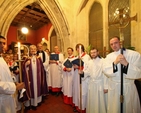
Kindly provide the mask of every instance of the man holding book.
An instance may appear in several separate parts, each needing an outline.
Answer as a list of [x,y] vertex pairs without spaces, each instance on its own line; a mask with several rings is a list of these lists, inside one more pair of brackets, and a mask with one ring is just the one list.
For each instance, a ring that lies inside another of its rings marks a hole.
[[63,65],[63,84],[62,89],[64,102],[65,104],[69,104],[72,105],[72,86],[73,84],[72,83],[74,71],[74,68],[72,66],[71,60],[75,59],[74,58],[73,52],[73,48],[69,47],[70,48],[67,48],[68,57],[64,60]]
[[49,60],[50,66],[50,72],[51,82],[51,86],[49,86],[49,88],[54,94],[55,92],[57,97],[58,96],[60,91],[61,91],[62,83],[62,64],[64,60],[64,57],[62,53],[60,53],[59,48],[60,47],[56,46],[54,47],[54,51],[55,52],[51,53],[50,58],[50,62]]

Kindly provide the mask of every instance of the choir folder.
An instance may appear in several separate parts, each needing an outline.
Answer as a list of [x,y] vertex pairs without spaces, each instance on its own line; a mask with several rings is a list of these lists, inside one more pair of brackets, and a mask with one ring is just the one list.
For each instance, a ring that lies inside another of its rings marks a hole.
[[81,59],[76,59],[72,61],[72,64],[74,64],[78,66],[80,66],[80,62],[81,63],[81,67],[82,65],[83,67],[84,63]]
[[72,64],[68,58],[64,63],[64,66],[67,68],[72,68]]
[[50,54],[50,60],[57,60],[55,61],[59,60],[59,55],[57,54]]

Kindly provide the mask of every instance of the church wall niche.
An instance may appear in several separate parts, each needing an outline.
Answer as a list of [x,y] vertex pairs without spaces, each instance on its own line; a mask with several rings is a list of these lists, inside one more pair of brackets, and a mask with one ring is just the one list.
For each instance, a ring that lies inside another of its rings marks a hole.
[[96,48],[100,51],[100,55],[103,55],[102,50],[103,52],[103,13],[101,4],[97,2],[94,2],[93,6],[91,8],[89,16],[89,45],[91,45],[91,46]]

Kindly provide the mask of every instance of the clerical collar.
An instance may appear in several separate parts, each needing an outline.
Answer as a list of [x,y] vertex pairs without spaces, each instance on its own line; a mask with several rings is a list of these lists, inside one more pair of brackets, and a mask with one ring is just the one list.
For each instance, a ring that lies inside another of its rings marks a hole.
[[43,51],[38,51],[38,53],[43,53]]
[[123,49],[125,51],[127,50],[123,47],[124,48],[120,48]]
[[121,48],[120,47],[119,52],[121,52],[121,50],[126,51],[126,49],[125,48]]

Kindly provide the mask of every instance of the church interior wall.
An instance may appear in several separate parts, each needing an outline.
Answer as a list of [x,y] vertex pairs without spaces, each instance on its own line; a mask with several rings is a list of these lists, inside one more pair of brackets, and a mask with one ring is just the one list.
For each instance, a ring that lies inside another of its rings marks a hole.
[[17,29],[21,30],[20,29],[20,28],[14,26],[10,26],[10,28],[9,29],[6,38],[7,36],[7,45],[9,45],[13,42],[18,42],[16,41],[23,43],[28,43],[35,44],[35,45],[43,40],[41,39],[44,38],[47,40],[48,40],[48,34],[50,29],[52,25],[53,24],[49,24],[47,25],[46,25],[37,30],[33,30],[29,29],[29,32],[26,36],[26,40],[18,40],[17,36],[18,37]]
[[[48,2],[47,0],[21,0],[15,0],[17,1],[9,0],[1,0],[0,3],[1,9],[0,7],[0,12],[2,15],[0,19],[0,27],[1,35],[2,35],[6,36],[9,28],[10,24],[14,18],[15,15],[24,7],[29,4],[34,2],[38,2],[49,17],[50,18],[55,30],[57,34],[57,42],[63,44],[62,52],[63,51],[66,55],[66,48],[70,46],[74,48],[75,50],[75,45],[78,43],[82,43],[86,48],[89,44],[89,14],[91,7],[92,6],[94,2],[98,2],[102,5],[103,15],[103,46],[109,47],[109,43],[108,38],[109,40],[108,33],[108,28],[109,30],[108,23],[108,1],[110,0],[88,0],[90,1],[84,0],[81,1],[79,0],[72,1],[72,0],[63,1],[55,0],[60,10],[57,9],[56,6],[50,5],[52,1]],[[136,18],[138,18],[137,22],[131,22],[131,46],[134,46],[138,52],[139,51],[141,54],[141,47],[139,43],[141,42],[141,37],[140,39],[141,33],[141,6],[140,8],[141,1],[139,0],[130,0],[131,8],[131,16],[136,14],[137,12],[138,17]],[[80,8],[84,2],[87,2],[84,8],[79,12]],[[56,14],[55,10],[59,11],[57,12],[61,11],[63,13]],[[52,8],[55,7],[54,9]]]
[[141,5],[141,0],[130,0],[131,14],[131,16],[135,16],[137,13],[137,21],[132,21],[131,26],[131,44],[134,48],[135,46],[135,50],[141,53],[141,43],[140,45],[141,39],[141,10],[140,3]]

